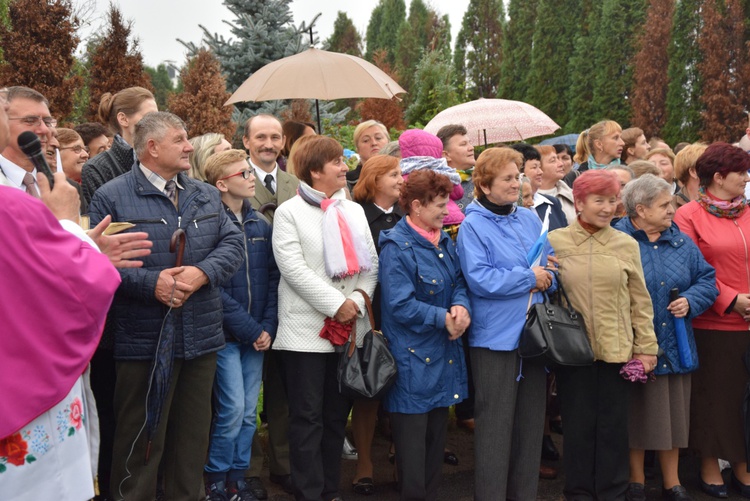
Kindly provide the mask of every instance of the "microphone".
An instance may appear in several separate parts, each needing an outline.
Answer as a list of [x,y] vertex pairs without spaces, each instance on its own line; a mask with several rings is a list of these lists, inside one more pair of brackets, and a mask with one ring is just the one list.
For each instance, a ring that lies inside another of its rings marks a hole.
[[18,136],[17,142],[20,149],[29,159],[37,170],[37,171],[42,173],[48,178],[51,189],[53,186],[53,175],[45,159],[41,142],[36,134],[30,131],[25,131]]

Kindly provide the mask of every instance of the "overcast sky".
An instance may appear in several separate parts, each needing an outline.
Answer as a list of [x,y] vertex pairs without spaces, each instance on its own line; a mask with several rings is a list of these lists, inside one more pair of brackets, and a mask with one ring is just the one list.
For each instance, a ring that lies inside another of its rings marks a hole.
[[[133,33],[138,37],[145,63],[150,66],[156,66],[162,62],[170,60],[180,66],[184,63],[185,51],[177,38],[198,44],[203,36],[198,24],[205,26],[208,30],[229,36],[229,28],[222,20],[232,20],[233,16],[220,0],[112,0],[119,5],[125,18],[133,22]],[[315,26],[321,41],[329,37],[333,30],[333,25],[339,10],[346,12],[363,36],[372,10],[379,0],[295,0],[291,5],[296,26],[303,21],[309,22],[318,13],[322,14]],[[454,42],[469,0],[428,0],[426,2],[441,14],[449,14]],[[83,36],[102,25],[109,4],[109,0],[94,0],[95,12],[90,16],[91,26],[84,30]],[[74,0],[78,5],[86,0]],[[407,8],[411,0],[406,0]]]

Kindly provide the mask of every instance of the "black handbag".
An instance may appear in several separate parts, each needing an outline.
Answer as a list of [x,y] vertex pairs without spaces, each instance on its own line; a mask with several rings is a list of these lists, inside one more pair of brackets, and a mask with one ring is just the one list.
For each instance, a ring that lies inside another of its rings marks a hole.
[[362,348],[356,348],[356,326],[353,327],[352,332],[340,356],[337,375],[340,393],[350,398],[380,399],[396,381],[397,371],[395,360],[382,333],[375,328],[371,301],[367,293],[360,289],[356,289],[364,298],[371,326],[371,330],[365,334]]
[[[556,275],[558,287],[557,305],[552,303],[547,293],[543,292],[544,302],[531,305],[528,311],[525,324],[520,338],[518,351],[521,358],[532,358],[543,356],[552,364],[567,366],[584,366],[591,365],[594,360],[594,354],[589,340],[587,336],[583,320],[578,312],[573,309],[563,287],[560,277]],[[568,306],[563,306],[561,296],[565,298],[565,302]]]

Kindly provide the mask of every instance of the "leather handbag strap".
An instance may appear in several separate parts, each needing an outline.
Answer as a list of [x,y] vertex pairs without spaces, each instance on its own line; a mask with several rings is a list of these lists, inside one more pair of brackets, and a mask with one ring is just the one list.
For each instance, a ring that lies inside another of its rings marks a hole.
[[374,318],[371,300],[368,294],[363,290],[358,288],[354,290],[359,293],[363,296],[367,310],[372,331],[375,331],[375,327]]
[[[557,297],[557,304],[568,309],[572,313],[574,309],[566,293],[561,279],[558,271],[554,270],[549,270],[555,277],[557,281],[557,290],[559,293]],[[567,306],[563,306],[561,296],[564,297]]]

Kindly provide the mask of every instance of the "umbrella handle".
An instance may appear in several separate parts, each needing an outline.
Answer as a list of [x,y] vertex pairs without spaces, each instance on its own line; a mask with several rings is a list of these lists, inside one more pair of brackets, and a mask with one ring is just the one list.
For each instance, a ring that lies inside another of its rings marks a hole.
[[179,227],[173,234],[171,238],[170,245],[170,253],[177,253],[175,266],[178,267],[182,266],[183,255],[186,243],[186,234],[184,230]]

